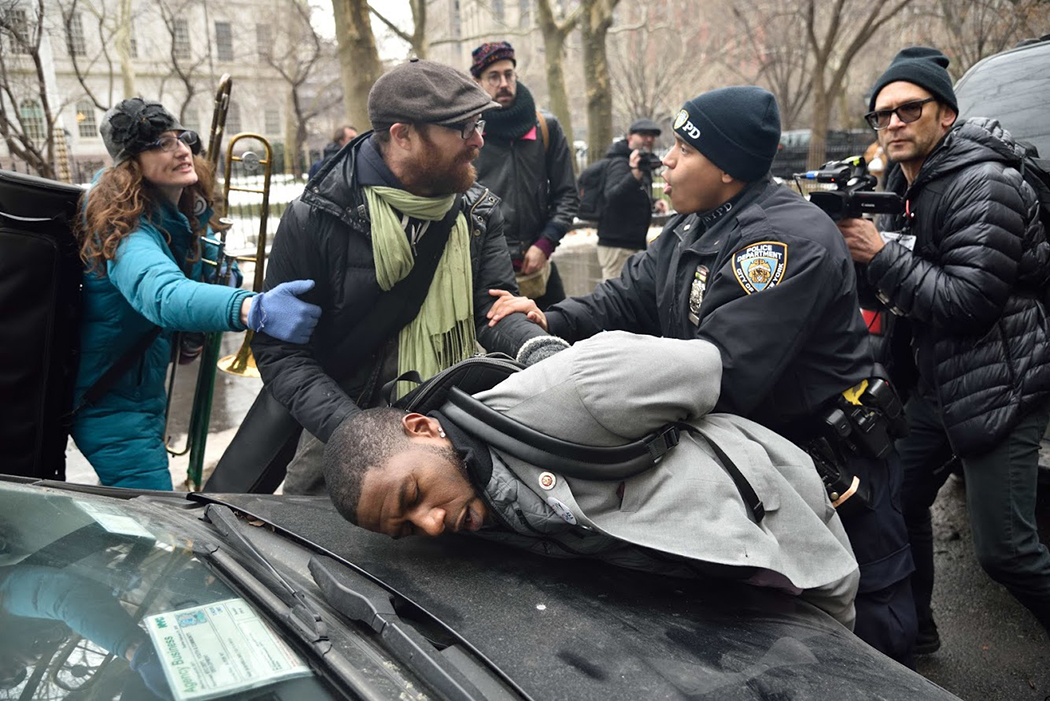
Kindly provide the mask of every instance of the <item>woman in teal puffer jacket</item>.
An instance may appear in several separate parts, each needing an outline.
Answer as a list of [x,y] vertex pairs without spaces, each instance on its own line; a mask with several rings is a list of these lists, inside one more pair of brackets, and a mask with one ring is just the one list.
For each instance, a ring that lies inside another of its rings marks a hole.
[[[97,472],[102,485],[167,490],[172,488],[163,436],[166,399],[163,380],[172,357],[172,339],[175,331],[242,331],[249,327],[295,343],[307,343],[320,314],[320,308],[297,298],[313,287],[313,281],[295,280],[262,294],[204,282],[200,239],[207,232],[212,210],[213,174],[209,163],[198,156],[201,144],[196,133],[186,130],[158,103],[131,97],[106,113],[100,131],[115,166],[102,171],[84,198],[84,215],[79,236],[85,266],[80,361],[75,387],[72,437]],[[125,372],[94,402],[85,402],[85,394],[120,357],[159,326],[159,332]]]

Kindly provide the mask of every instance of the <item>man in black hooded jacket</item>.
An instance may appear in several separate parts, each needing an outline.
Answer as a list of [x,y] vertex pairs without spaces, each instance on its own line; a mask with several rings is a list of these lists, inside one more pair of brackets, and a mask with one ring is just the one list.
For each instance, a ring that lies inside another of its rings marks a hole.
[[642,118],[632,123],[626,138],[613,143],[607,151],[603,198],[605,203],[597,226],[598,244],[598,256],[603,280],[619,276],[626,261],[635,253],[646,248],[647,236],[652,216],[653,163],[659,165],[659,159],[652,154],[654,144],[661,131],[657,124],[650,119]]
[[866,279],[892,311],[907,318],[912,329],[912,348],[920,379],[906,406],[911,434],[897,442],[905,472],[903,504],[916,566],[913,582],[919,625],[918,654],[933,652],[941,645],[930,607],[933,583],[933,552],[930,507],[949,473],[944,467],[954,452],[960,458],[967,480],[967,498],[977,557],[985,571],[1009,590],[1050,632],[1050,552],[1039,541],[1035,516],[1039,445],[1050,418],[1050,331],[1045,300],[1050,255],[1034,191],[1022,179],[1019,149],[995,120],[975,119],[957,124],[958,106],[947,70],[948,59],[937,49],[913,47],[902,50],[874,86],[867,118],[889,158],[898,164],[888,177],[888,188],[905,197],[905,214],[882,224],[903,236],[885,241],[871,221],[846,219],[838,224],[856,262],[866,265]]
[[565,298],[564,288],[556,266],[549,260],[561,239],[571,227],[579,206],[570,146],[560,125],[554,115],[539,112],[529,90],[517,80],[515,53],[512,46],[506,41],[482,44],[472,52],[471,72],[477,82],[501,108],[485,111],[485,143],[476,162],[478,181],[499,196],[505,221],[505,236],[522,294],[536,300],[541,309]]

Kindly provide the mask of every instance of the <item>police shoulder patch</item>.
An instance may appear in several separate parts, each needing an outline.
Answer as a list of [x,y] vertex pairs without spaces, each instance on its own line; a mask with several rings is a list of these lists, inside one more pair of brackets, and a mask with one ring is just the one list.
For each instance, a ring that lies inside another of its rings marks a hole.
[[782,280],[786,270],[788,247],[784,242],[766,241],[752,244],[734,253],[732,261],[733,274],[748,295],[776,286]]

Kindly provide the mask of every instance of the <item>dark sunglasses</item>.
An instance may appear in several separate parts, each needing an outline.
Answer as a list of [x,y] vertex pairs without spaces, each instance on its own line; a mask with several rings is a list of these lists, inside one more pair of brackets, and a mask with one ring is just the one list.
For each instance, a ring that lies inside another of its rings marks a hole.
[[894,113],[902,123],[913,123],[922,117],[923,105],[936,99],[932,97],[926,99],[909,102],[892,109],[874,111],[866,114],[864,118],[873,130],[881,130],[887,128]]
[[164,152],[170,152],[176,149],[180,141],[188,147],[193,155],[198,155],[201,151],[201,142],[199,136],[196,132],[187,130],[177,136],[167,135],[160,137],[146,147],[146,150],[160,150]]
[[476,119],[478,120],[469,121],[458,124],[454,124],[446,125],[446,127],[455,130],[459,130],[461,135],[464,140],[469,140],[475,132],[483,133],[486,122],[484,119]]

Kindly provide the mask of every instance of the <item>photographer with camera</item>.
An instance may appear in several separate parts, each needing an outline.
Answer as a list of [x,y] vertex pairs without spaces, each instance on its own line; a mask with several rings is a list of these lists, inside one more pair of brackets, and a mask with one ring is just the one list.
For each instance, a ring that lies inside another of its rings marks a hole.
[[[878,380],[857,296],[855,271],[843,239],[825,213],[790,189],[777,184],[769,172],[780,142],[780,112],[773,94],[753,85],[711,90],[685,103],[673,122],[675,145],[664,158],[666,190],[678,214],[647,249],[629,259],[620,277],[600,283],[590,295],[568,299],[541,313],[529,300],[493,290],[500,298],[489,312],[491,323],[518,310],[570,343],[610,329],[681,339],[704,339],[719,348],[724,368],[716,411],[735,414],[758,422],[809,450],[842,520],[861,571],[854,632],[873,647],[905,664],[910,664],[915,634],[914,606],[908,577],[913,569],[904,521],[899,506],[901,474],[888,425],[896,413],[890,388]],[[695,379],[683,374],[683,384]]]
[[865,266],[865,276],[890,311],[909,320],[918,382],[905,408],[911,434],[896,443],[904,468],[903,506],[917,567],[913,579],[919,626],[918,653],[931,653],[941,646],[931,609],[934,564],[930,507],[949,472],[942,467],[954,453],[960,458],[966,477],[968,506],[978,560],[987,573],[1011,592],[1050,632],[1050,552],[1039,541],[1035,517],[1039,444],[1050,420],[1050,331],[1045,300],[1050,252],[1039,217],[1040,205],[1034,190],[1025,182],[1019,148],[995,120],[977,119],[956,123],[958,108],[944,54],[933,48],[913,47],[900,51],[874,87],[866,120],[877,133],[887,157],[897,164],[887,177],[887,189],[905,197],[904,213],[879,221],[896,234],[882,236],[871,221],[849,217],[837,223],[855,261]]
[[660,158],[652,152],[655,141],[662,131],[651,119],[641,118],[631,124],[626,139],[614,142],[606,153],[606,158],[603,200],[605,205],[598,223],[598,257],[604,280],[619,276],[627,260],[637,252],[646,248],[646,239],[652,216],[652,190],[654,170],[661,167]]

